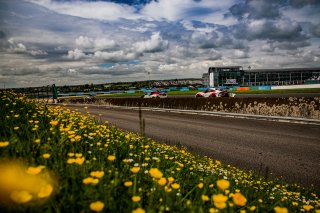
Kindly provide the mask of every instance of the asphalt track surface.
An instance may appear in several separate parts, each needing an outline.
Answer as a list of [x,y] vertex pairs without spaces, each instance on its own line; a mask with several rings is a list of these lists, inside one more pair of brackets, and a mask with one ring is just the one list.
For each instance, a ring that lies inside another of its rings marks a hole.
[[[146,126],[145,132],[147,136],[160,142],[165,142],[173,144],[181,144],[200,154],[210,156],[226,164],[233,165],[246,170],[252,170],[261,175],[269,174],[269,177],[275,177],[282,178],[287,182],[300,184],[306,187],[314,187],[320,190],[320,133],[319,126],[303,124],[284,123],[268,121],[241,119],[209,116],[176,114],[178,113],[152,112],[142,111]],[[89,106],[88,111],[92,114],[98,116],[103,120],[115,125],[119,128],[133,132],[139,132],[139,116],[138,111],[132,110],[108,109],[95,106]],[[67,106],[71,109],[77,109],[81,112],[86,112],[83,106]]]

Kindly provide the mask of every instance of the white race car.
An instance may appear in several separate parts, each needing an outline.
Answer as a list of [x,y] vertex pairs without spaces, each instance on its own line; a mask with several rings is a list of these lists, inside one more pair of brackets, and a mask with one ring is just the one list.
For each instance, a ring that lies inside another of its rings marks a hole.
[[155,91],[153,92],[147,93],[144,95],[140,97],[142,98],[167,98],[167,94],[162,92]]
[[208,88],[207,90],[200,92],[198,92],[195,96],[196,98],[203,97],[229,97],[229,95],[228,91],[219,89],[217,88]]

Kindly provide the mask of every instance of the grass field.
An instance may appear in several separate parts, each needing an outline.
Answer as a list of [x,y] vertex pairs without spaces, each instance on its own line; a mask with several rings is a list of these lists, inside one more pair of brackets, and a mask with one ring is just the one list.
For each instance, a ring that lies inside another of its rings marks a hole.
[[192,154],[185,149],[158,143],[145,137],[118,129],[105,123],[101,123],[99,118],[90,115],[89,111],[84,115],[67,109],[62,106],[51,107],[34,103],[21,96],[8,92],[0,91],[0,160],[0,205],[4,212],[128,212],[136,213],[153,212],[274,212],[296,212],[307,211],[319,213],[319,190],[303,188],[297,185],[289,185],[281,181],[273,180],[268,180],[251,172],[247,172],[207,157],[203,157]]

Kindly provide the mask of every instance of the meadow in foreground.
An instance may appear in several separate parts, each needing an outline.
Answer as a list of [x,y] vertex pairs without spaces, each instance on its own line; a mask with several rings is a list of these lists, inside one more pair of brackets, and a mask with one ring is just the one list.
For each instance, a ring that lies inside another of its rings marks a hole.
[[131,212],[135,213],[152,212],[305,212],[320,212],[320,203],[319,192],[303,188],[296,185],[290,185],[264,179],[250,172],[246,172],[207,157],[202,157],[192,154],[185,149],[158,143],[147,138],[128,132],[124,132],[106,123],[102,123],[88,112],[84,115],[59,106],[53,107],[37,104],[11,92],[0,91],[0,207],[7,212],[120,212]]

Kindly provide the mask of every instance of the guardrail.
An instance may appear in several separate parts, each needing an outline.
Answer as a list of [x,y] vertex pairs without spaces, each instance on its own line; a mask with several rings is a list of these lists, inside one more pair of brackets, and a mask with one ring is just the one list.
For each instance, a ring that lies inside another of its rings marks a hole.
[[105,106],[101,105],[83,104],[68,104],[65,106],[86,106],[99,108],[114,109],[134,110],[151,111],[160,112],[177,113],[182,114],[197,115],[212,116],[225,117],[236,118],[249,119],[260,120],[273,121],[290,123],[309,124],[316,125],[320,125],[320,120],[315,119],[297,118],[292,117],[272,116],[259,115],[245,114],[237,113],[217,112],[207,111],[195,110],[191,110],[169,109],[158,108],[146,107],[136,107],[114,106]]

